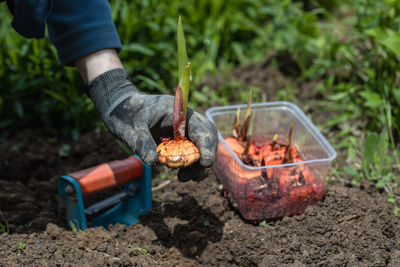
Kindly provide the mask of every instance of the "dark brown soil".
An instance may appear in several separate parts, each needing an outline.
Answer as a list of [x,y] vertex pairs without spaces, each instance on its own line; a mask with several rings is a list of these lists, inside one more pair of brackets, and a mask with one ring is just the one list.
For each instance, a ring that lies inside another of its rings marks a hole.
[[[100,163],[126,157],[124,153],[107,133],[91,133],[70,144],[71,149],[67,157],[59,157],[60,145],[51,144],[41,139],[26,139],[28,143],[15,147],[22,139],[14,139],[1,146],[0,210],[10,225],[10,234],[0,234],[0,263],[4,265],[64,265],[78,265],[82,264],[97,265],[129,265],[150,266],[154,265],[177,266],[213,265],[218,266],[275,266],[287,264],[301,265],[400,266],[400,226],[398,217],[393,215],[393,206],[386,203],[386,197],[379,194],[370,184],[360,188],[349,188],[339,185],[329,185],[324,201],[317,206],[309,207],[303,215],[290,217],[260,225],[244,221],[233,209],[219,189],[219,183],[210,170],[206,179],[200,182],[181,183],[176,179],[153,195],[153,211],[141,218],[141,224],[129,226],[115,225],[108,232],[99,227],[76,233],[65,228],[64,220],[58,216],[56,200],[56,182],[59,176],[74,170],[79,170]],[[163,181],[158,177],[164,175],[165,169],[154,173],[153,186]]]
[[[122,159],[128,156],[107,132],[95,132],[85,135],[78,140],[62,143],[42,137],[40,132],[27,131],[0,144],[0,221],[9,223],[10,233],[0,234],[0,266],[101,266],[105,265],[130,266],[299,266],[400,266],[400,222],[393,212],[394,204],[389,204],[385,195],[376,191],[372,184],[364,184],[359,188],[346,187],[339,184],[328,184],[324,200],[317,206],[308,207],[303,215],[284,218],[266,223],[253,223],[243,220],[225,197],[213,172],[209,170],[206,178],[199,182],[180,183],[176,178],[172,178],[171,183],[153,193],[153,210],[140,218],[142,223],[128,227],[121,225],[111,226],[109,232],[102,228],[93,228],[75,233],[67,228],[62,214],[58,213],[56,182],[61,175],[113,160]],[[174,177],[175,173],[157,166],[153,172],[153,188],[165,181],[165,177]]]

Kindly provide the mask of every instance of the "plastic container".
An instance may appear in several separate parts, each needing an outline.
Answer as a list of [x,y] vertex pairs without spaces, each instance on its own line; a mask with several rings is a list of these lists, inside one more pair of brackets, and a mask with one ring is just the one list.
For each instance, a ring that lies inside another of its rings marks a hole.
[[252,112],[256,111],[252,135],[252,140],[260,144],[272,140],[274,135],[278,133],[278,140],[286,143],[291,123],[294,122],[294,127],[292,135],[292,144],[297,150],[303,161],[285,164],[260,167],[249,166],[243,163],[236,154],[232,151],[223,139],[231,135],[237,108],[241,108],[240,116],[242,121],[247,105],[241,105],[214,107],[207,110],[205,116],[217,125],[219,143],[215,162],[213,168],[217,176],[221,182],[233,206],[237,208],[245,219],[258,221],[303,213],[307,206],[317,204],[322,198],[325,190],[326,178],[330,163],[337,155],[333,148],[301,110],[296,105],[289,102],[266,102],[252,105]]

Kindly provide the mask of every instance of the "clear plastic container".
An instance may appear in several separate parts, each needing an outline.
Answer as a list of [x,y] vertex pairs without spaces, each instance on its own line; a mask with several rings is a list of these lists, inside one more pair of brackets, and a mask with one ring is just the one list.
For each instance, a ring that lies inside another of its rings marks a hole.
[[330,163],[337,155],[333,148],[301,110],[295,104],[288,102],[266,102],[252,105],[252,112],[256,111],[252,133],[252,140],[259,144],[272,140],[275,134],[278,134],[278,141],[286,143],[291,123],[294,122],[294,127],[292,135],[292,144],[296,149],[302,161],[292,163],[259,167],[249,166],[243,163],[223,139],[230,136],[232,131],[237,108],[241,107],[240,120],[242,122],[247,105],[238,105],[209,108],[206,112],[206,117],[216,124],[218,131],[218,137],[219,141],[216,159],[213,168],[217,176],[221,182],[233,206],[237,208],[245,219],[258,221],[303,213],[307,206],[317,204],[322,198],[325,190],[326,178]]

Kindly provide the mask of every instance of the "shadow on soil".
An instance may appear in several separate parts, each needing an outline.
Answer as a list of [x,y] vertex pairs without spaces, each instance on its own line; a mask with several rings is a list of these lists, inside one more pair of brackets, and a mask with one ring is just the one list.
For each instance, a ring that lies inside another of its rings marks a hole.
[[[223,232],[223,224],[209,209],[205,209],[200,206],[196,199],[188,195],[183,195],[182,200],[178,202],[174,201],[162,203],[153,203],[154,207],[153,212],[142,220],[142,224],[153,230],[157,237],[161,245],[167,248],[176,247],[184,256],[192,258],[201,254],[206,248],[208,243],[216,243],[221,240]],[[170,224],[174,225],[172,231],[165,222],[170,219]]]

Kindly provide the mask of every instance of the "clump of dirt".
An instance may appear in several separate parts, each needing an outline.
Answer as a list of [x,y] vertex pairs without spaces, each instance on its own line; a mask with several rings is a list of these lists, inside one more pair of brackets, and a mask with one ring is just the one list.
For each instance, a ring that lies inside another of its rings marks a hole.
[[[153,194],[153,208],[150,213],[141,217],[141,223],[127,227],[123,225],[113,225],[107,232],[102,228],[93,228],[75,233],[66,228],[63,215],[58,213],[56,198],[56,181],[60,175],[112,160],[121,159],[127,156],[107,132],[91,133],[76,141],[64,144],[70,147],[68,156],[59,155],[62,144],[50,144],[34,132],[26,132],[19,137],[1,145],[0,158],[1,165],[0,186],[0,215],[3,225],[5,217],[10,225],[10,234],[4,233],[0,235],[0,265],[110,265],[121,266],[131,265],[148,266],[158,265],[167,266],[279,266],[287,264],[299,266],[306,265],[376,265],[400,266],[400,227],[398,217],[393,215],[393,206],[387,203],[385,198],[367,184],[360,188],[352,188],[339,185],[328,185],[324,200],[317,206],[308,207],[303,215],[257,224],[243,220],[224,196],[218,180],[210,169],[203,181],[182,183],[173,177],[171,183]],[[153,184],[157,185],[166,180],[159,179],[166,176],[166,170],[157,166],[154,171]],[[26,138],[30,141],[21,144]]]

